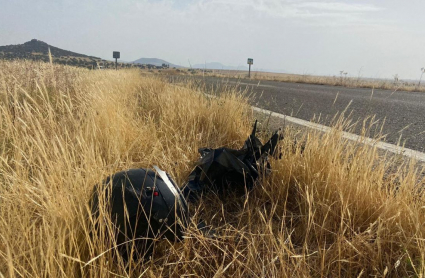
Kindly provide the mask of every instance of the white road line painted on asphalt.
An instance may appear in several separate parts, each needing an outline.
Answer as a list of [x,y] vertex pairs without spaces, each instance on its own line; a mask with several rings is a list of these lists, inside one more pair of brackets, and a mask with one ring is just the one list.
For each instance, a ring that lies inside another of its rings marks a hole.
[[[425,153],[402,147],[392,144],[374,140],[373,138],[364,137],[354,134],[346,132],[343,132],[342,137],[352,141],[373,146],[375,146],[379,149],[400,155],[415,159],[421,162],[425,162]],[[257,107],[251,106],[253,110],[259,112],[275,117],[283,119],[294,124],[295,124],[313,129],[324,132],[330,132],[332,128],[324,125],[314,123],[304,120],[275,112]],[[217,98],[217,96],[212,95],[203,93],[206,96],[212,98]]]
[[[395,154],[400,154],[407,157],[415,159],[418,161],[425,162],[425,153],[387,143],[378,141],[367,137],[363,137],[358,135],[346,132],[343,132],[343,137],[349,140],[365,144],[372,146],[375,146],[379,149],[391,152]],[[294,124],[303,126],[324,132],[330,132],[332,128],[319,124],[313,123],[308,121],[293,117],[278,113],[268,110],[253,106],[252,107],[253,110],[259,112],[279,118],[283,119]]]

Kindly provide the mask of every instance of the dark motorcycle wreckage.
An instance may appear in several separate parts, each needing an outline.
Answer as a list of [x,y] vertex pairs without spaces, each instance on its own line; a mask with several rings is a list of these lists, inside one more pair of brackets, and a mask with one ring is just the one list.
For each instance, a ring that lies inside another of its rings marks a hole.
[[[152,253],[155,239],[166,238],[171,241],[183,241],[184,231],[190,222],[190,217],[187,202],[194,203],[201,199],[203,195],[213,192],[220,196],[225,191],[230,190],[243,193],[252,189],[256,181],[263,173],[267,174],[271,169],[268,158],[275,153],[277,142],[284,138],[279,131],[274,132],[270,139],[263,145],[256,136],[257,122],[256,120],[252,132],[241,149],[220,148],[216,149],[204,148],[199,149],[200,157],[196,166],[189,176],[187,183],[180,189],[169,175],[154,165],[154,170],[146,169],[132,169],[119,172],[105,179],[101,184],[96,186],[90,203],[93,217],[96,225],[100,225],[99,216],[108,215],[118,231],[116,238],[116,245],[124,259],[128,259],[131,253],[134,258],[139,257],[147,258]],[[207,231],[204,221],[198,224],[198,230]],[[103,198],[99,198],[99,194],[103,195]],[[100,209],[106,213],[101,214]],[[100,200],[104,200],[105,204]]]

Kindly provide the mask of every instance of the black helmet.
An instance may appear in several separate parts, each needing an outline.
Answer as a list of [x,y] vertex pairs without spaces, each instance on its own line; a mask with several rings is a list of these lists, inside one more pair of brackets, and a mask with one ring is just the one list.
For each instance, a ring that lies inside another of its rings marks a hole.
[[183,229],[187,226],[188,220],[188,211],[186,202],[179,189],[174,182],[165,172],[154,166],[155,171],[147,169],[132,169],[116,173],[102,182],[102,187],[96,186],[91,205],[92,212],[96,220],[99,216],[99,193],[104,196],[106,210],[111,217],[112,221],[119,230],[117,237],[117,243],[125,258],[129,253],[129,242],[138,246],[132,250],[142,251],[144,255],[148,254],[152,251],[154,238],[165,237],[171,240],[181,240],[183,235]]

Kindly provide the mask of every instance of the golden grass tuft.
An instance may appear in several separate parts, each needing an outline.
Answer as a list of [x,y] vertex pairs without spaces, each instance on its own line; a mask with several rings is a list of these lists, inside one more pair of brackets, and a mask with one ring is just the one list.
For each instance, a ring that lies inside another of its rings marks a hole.
[[[280,144],[281,159],[271,161],[273,173],[259,182],[256,188],[246,196],[229,196],[224,202],[211,194],[191,210],[195,216],[183,243],[157,242],[152,260],[124,262],[116,251],[113,239],[108,238],[108,229],[93,234],[88,205],[93,186],[108,175],[123,169],[158,165],[172,175],[178,184],[183,184],[198,158],[197,149],[202,146],[239,148],[251,130],[252,116],[246,99],[229,89],[224,98],[208,99],[190,85],[180,87],[172,85],[156,77],[142,77],[137,70],[95,71],[35,62],[0,62],[0,276],[11,277],[282,277],[290,276],[303,277],[405,276],[423,277],[425,273],[425,202],[422,192],[421,172],[413,161],[396,167],[392,158],[383,159],[376,149],[346,141],[339,132],[347,126],[342,119],[331,134],[322,135],[315,132],[304,132],[301,136],[306,147],[304,151],[293,147],[294,132],[287,128],[285,140]],[[196,230],[195,223],[202,218],[215,226],[219,237],[206,238]]]

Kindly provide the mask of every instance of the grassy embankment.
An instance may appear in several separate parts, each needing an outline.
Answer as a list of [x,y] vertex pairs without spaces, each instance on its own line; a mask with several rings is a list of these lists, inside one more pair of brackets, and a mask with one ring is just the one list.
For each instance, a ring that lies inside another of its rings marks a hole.
[[271,161],[274,172],[264,179],[245,197],[230,197],[225,203],[211,196],[195,208],[194,224],[200,218],[206,219],[217,228],[218,238],[205,238],[191,225],[187,231],[187,239],[182,243],[158,242],[151,262],[135,261],[123,262],[106,230],[92,234],[87,204],[94,185],[108,175],[122,169],[158,165],[172,175],[181,185],[194,165],[199,147],[240,147],[250,131],[252,118],[247,101],[235,92],[229,92],[225,99],[208,99],[191,88],[172,86],[154,77],[141,77],[137,70],[109,71],[96,71],[32,62],[0,62],[0,277],[178,277],[182,276],[205,277],[305,277],[403,276],[422,277],[425,273],[425,201],[418,189],[418,173],[413,162],[395,168],[390,159],[380,160],[375,149],[350,143],[341,138],[339,131],[347,126],[348,122],[338,121],[335,131],[322,137],[313,132],[302,135],[306,144],[304,153],[293,149],[292,140],[294,135],[289,129],[281,145],[282,159]]

